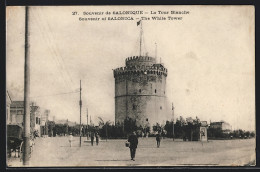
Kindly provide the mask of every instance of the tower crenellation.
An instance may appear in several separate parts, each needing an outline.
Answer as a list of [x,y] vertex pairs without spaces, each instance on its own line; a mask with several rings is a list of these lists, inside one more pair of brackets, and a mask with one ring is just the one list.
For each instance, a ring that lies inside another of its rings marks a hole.
[[126,58],[125,63],[126,61],[126,65],[125,67],[121,67],[114,69],[114,76],[115,78],[119,75],[133,74],[136,73],[144,73],[149,74],[162,75],[167,76],[167,70],[163,65],[155,63],[155,58],[146,56],[132,56],[134,57],[130,57]]

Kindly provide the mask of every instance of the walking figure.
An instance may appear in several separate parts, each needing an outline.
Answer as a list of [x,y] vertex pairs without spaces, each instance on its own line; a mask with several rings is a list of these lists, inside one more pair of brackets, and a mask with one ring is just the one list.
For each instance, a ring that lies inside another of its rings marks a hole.
[[156,134],[157,148],[159,148],[160,147],[161,135],[162,134],[158,133]]
[[94,134],[95,133],[91,132],[91,144],[93,147],[94,138]]
[[130,147],[130,150],[131,160],[135,161],[135,156],[138,143],[138,139],[135,132],[134,132],[129,136],[128,141],[130,144],[129,149]]
[[96,145],[100,144],[99,143],[99,135],[97,131],[96,136]]
[[72,147],[73,136],[72,133],[70,133],[69,138],[70,147]]

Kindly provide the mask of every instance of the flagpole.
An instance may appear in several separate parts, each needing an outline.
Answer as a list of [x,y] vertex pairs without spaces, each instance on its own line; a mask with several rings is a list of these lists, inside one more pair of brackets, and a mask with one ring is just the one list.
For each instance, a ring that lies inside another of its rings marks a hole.
[[140,28],[140,55],[141,57],[141,53],[142,45],[141,47],[142,43],[142,21],[140,20],[141,27]]

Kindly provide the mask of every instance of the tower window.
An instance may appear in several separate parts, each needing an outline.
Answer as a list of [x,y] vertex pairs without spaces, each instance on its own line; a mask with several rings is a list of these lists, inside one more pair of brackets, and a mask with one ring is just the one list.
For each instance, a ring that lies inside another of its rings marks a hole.
[[155,88],[155,92],[156,94],[156,90]]
[[138,106],[134,105],[133,106],[133,110],[136,110],[136,107]]
[[162,106],[160,106],[160,110],[162,110]]
[[141,93],[141,89],[139,89],[139,93]]
[[165,95],[165,90],[164,93]]

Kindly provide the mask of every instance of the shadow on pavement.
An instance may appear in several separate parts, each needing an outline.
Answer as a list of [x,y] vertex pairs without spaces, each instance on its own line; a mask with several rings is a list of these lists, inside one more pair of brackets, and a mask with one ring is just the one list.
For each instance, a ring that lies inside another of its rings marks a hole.
[[157,146],[152,147],[146,146],[140,146],[136,149],[141,148],[157,148],[155,149],[166,148],[168,147],[161,147],[161,146],[158,148],[157,147]]
[[97,161],[132,161],[130,159],[128,160],[94,160]]
[[[90,146],[92,145],[82,145],[81,147]],[[59,146],[62,147],[71,147],[69,146]],[[81,146],[70,146],[73,147],[79,147]]]

